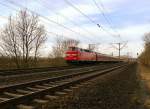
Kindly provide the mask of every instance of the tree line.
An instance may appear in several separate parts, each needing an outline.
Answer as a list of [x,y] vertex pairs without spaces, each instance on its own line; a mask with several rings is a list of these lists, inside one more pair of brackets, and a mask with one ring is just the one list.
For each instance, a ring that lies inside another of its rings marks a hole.
[[[47,35],[46,30],[43,24],[40,23],[39,16],[33,13],[30,13],[25,10],[21,10],[20,12],[15,15],[17,16],[9,16],[8,22],[0,31],[1,31],[0,36],[0,61],[4,61],[6,62],[3,62],[8,64],[7,67],[21,68],[34,67],[38,66],[38,63],[43,60],[48,63],[46,64],[48,65],[51,63],[57,62],[58,65],[60,63],[54,59],[60,59],[61,62],[64,56],[64,54],[68,47],[72,42],[76,44],[77,46],[79,43],[80,42],[72,39],[67,39],[61,36],[57,37],[55,43],[52,48],[52,50],[48,58],[41,58],[40,55],[40,51],[47,40]],[[2,62],[0,64],[4,64]]]
[[140,56],[140,58],[139,56],[140,61],[143,65],[150,66],[150,32],[148,33],[146,33],[143,38],[144,42],[144,50]]

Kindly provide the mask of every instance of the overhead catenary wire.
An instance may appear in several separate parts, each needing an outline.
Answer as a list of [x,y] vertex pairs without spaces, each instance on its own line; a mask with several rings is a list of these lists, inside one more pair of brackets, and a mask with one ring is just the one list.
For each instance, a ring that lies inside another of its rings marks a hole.
[[[46,20],[59,26],[66,29],[67,30],[68,30],[83,37],[83,36],[85,36],[80,33],[73,30],[68,27],[66,27],[66,26],[55,21],[50,19],[49,18],[42,15],[37,12],[34,11],[30,9],[28,9],[25,7],[19,4],[14,2],[15,1],[9,0],[7,0],[9,3],[14,5],[20,7],[27,9],[29,12],[37,14],[37,15]],[[87,37],[87,39],[88,39],[88,38]],[[91,39],[90,40],[91,42]]]
[[16,11],[19,11],[17,9],[6,4],[2,2],[0,2],[1,5],[7,7]]
[[67,4],[73,8],[86,18],[92,23],[95,25],[96,25],[108,34],[114,37],[118,36],[116,35],[115,35],[108,31],[101,25],[96,22],[83,12],[78,8],[75,6],[73,6],[75,5],[67,0],[64,0]]
[[[40,4],[46,7],[47,9],[56,14],[60,16],[69,21],[74,25],[82,29],[83,31],[92,35],[96,35],[93,33],[92,33],[84,28],[80,27],[82,26],[78,24],[72,20],[62,14],[58,13],[59,12],[52,11],[52,9],[46,5],[44,4]],[[43,1],[44,0],[42,0],[42,1]]]
[[[55,35],[55,36],[65,36],[65,37],[69,37],[61,34],[57,34],[57,33],[49,32],[48,30],[47,33]],[[40,17],[42,17],[44,20],[45,18],[44,18],[38,13],[38,14],[35,11],[32,11],[32,10],[30,12],[36,13],[37,15],[39,15]],[[100,25],[101,28],[105,29],[105,28],[103,28],[103,26]],[[16,10],[18,11],[15,7],[14,10]],[[76,33],[76,34],[80,34],[81,35],[80,33]],[[57,22],[56,23],[60,24],[60,23]],[[7,4],[6,6],[8,6]],[[49,21],[49,20],[46,20]],[[3,4],[4,5],[4,4]],[[62,24],[61,24],[62,25]],[[59,26],[60,26],[60,25]],[[65,29],[66,29],[66,28]],[[68,29],[67,29],[68,30]],[[70,31],[70,30],[69,30]],[[74,30],[73,30],[74,31]],[[110,34],[111,34],[111,33]]]
[[[33,11],[33,10],[28,9],[28,11],[32,12],[38,15],[46,20],[58,25],[66,29],[79,35],[81,35],[81,34],[63,25],[57,22],[50,19],[46,17],[41,15],[41,14],[38,13]],[[23,7],[23,6],[19,5],[19,4],[14,2],[11,0],[12,1],[8,0],[7,0],[8,2],[16,6]],[[83,14],[87,17],[94,23],[94,21],[87,16],[85,15],[87,14],[81,13]],[[105,30],[102,26],[101,28],[104,30]],[[106,32],[110,34],[112,33]],[[24,7],[24,8],[25,8],[26,7]],[[91,39],[90,38],[90,40],[91,40]]]
[[[49,31],[46,31],[47,34],[52,34],[56,36],[62,36],[66,38],[69,38],[69,36],[64,35],[53,32]],[[20,10],[15,9],[17,8],[11,7],[8,5],[1,2],[0,1],[0,5],[4,6],[13,10],[18,11]]]
[[[69,36],[62,34],[57,33],[50,31],[46,31],[46,33],[55,35],[56,37],[60,36],[64,37],[68,39],[69,38],[70,40],[70,36]],[[8,5],[1,2],[0,3],[0,4],[13,10],[18,11],[20,10],[15,9],[17,8],[11,7]],[[92,41],[90,40],[92,39],[81,37],[85,39],[84,40],[90,41],[88,40]],[[75,39],[78,40],[80,39]],[[40,15],[40,17],[41,17],[41,16]],[[77,37],[76,36],[76,38],[77,38]],[[71,39],[72,39],[72,38],[71,37]],[[74,38],[73,37],[73,39],[74,39]]]
[[[101,3],[101,1],[100,1],[100,6],[98,5],[98,3],[96,2],[96,0],[93,0],[94,3],[95,5],[102,14],[102,15],[110,27],[115,33],[119,35],[119,33],[114,29],[110,20],[105,14],[103,11],[106,11],[106,9],[104,8],[104,5]],[[102,6],[100,7],[100,6]],[[102,8],[101,8],[102,7]]]

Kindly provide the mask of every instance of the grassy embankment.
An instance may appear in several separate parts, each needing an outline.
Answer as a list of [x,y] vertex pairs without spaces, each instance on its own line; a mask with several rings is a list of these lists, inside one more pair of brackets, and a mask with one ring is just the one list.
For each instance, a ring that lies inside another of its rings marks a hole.
[[141,64],[140,66],[139,64],[140,70],[140,76],[141,82],[141,86],[143,90],[142,94],[143,94],[144,105],[146,109],[150,109],[150,67],[146,66],[145,66]]
[[[63,66],[67,65],[67,64],[63,58],[38,58],[38,60],[36,64],[35,64],[31,61],[29,64],[29,66],[30,68],[35,67],[44,67],[59,66]],[[12,59],[5,57],[0,57],[0,69],[12,69],[17,68],[13,60],[14,59]],[[24,68],[23,64],[21,67],[22,68]]]

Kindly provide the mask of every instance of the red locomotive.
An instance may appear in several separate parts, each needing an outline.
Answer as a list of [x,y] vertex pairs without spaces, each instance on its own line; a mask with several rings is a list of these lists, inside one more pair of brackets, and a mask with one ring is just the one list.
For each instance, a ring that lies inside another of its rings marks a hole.
[[118,62],[121,60],[115,57],[111,56],[110,56],[95,52],[91,51],[87,49],[84,49],[76,47],[68,47],[70,48],[66,51],[66,55],[65,59],[68,63],[79,62]]

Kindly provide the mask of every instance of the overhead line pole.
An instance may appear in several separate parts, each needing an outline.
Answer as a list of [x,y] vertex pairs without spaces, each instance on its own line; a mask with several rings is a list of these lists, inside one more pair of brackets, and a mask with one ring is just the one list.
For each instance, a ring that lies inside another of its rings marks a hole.
[[111,43],[113,44],[117,44],[118,45],[118,49],[117,47],[113,47],[118,50],[118,54],[119,60],[121,55],[121,50],[125,47],[127,43],[123,43],[119,42],[120,43]]

